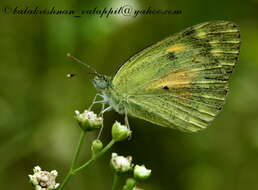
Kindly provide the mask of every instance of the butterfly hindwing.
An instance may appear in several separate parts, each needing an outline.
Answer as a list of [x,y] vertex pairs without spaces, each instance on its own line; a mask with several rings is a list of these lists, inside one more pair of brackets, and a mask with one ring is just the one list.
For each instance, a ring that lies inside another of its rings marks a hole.
[[120,68],[113,80],[113,85],[118,94],[125,94],[127,98],[125,109],[131,115],[151,122],[162,126],[173,127],[186,131],[195,131],[206,128],[222,108],[225,100],[228,89],[228,81],[238,58],[240,45],[240,40],[239,29],[234,23],[225,21],[205,22],[189,28],[181,32],[155,44],[145,49],[131,58]]

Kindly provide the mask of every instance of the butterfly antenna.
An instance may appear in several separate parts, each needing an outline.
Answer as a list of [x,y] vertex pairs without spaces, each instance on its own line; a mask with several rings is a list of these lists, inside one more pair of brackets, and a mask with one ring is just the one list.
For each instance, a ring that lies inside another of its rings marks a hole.
[[100,74],[96,72],[98,71],[94,70],[96,69],[91,66],[80,60],[69,53],[67,53],[66,56],[80,64],[85,66],[94,72],[90,74],[93,74],[98,75]]
[[68,73],[66,76],[68,77],[66,78],[72,78],[76,76],[77,74],[72,73]]
[[[69,78],[73,78],[77,76],[83,72],[78,72],[80,73],[70,73],[66,74],[66,77]],[[91,72],[86,73],[92,75],[97,75],[97,73]]]

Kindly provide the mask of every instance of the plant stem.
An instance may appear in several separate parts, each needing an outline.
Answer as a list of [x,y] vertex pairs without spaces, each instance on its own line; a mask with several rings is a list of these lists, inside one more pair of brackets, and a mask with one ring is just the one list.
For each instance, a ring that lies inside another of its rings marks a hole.
[[112,186],[112,190],[115,190],[117,185],[118,179],[118,175],[116,174],[114,174],[113,185]]
[[127,190],[133,190],[135,186],[136,187],[138,183],[137,180],[134,185],[133,185]]
[[86,134],[86,131],[82,130],[80,137],[79,142],[77,145],[75,154],[70,167],[70,170],[74,170],[73,169],[78,159],[79,155],[83,142],[84,139]]
[[74,170],[74,165],[75,165],[78,158],[79,153],[81,148],[82,142],[85,136],[85,132],[83,132],[81,136],[78,144],[76,150],[75,155],[73,160],[69,171],[58,190],[63,190],[65,185],[70,181],[71,177],[75,175],[79,172],[87,167],[91,164],[97,159],[110,149],[115,143],[115,141],[113,140],[110,141],[108,145],[107,145],[99,152],[92,156],[92,158],[86,162],[86,163],[79,167],[75,169]]
[[61,190],[64,188],[64,187],[68,182],[72,176],[72,172],[76,163],[78,159],[79,155],[82,145],[84,139],[86,134],[86,132],[82,130],[78,144],[77,144],[75,153],[73,157],[73,158],[69,171],[64,179],[62,183],[58,189]]
[[65,185],[67,184],[72,176],[71,172],[69,171],[64,179],[62,183],[58,189],[59,190],[63,190]]
[[114,139],[113,141],[112,139],[101,151],[92,156],[92,158],[84,164],[76,169],[75,168],[72,172],[72,175],[76,175],[76,174],[90,165],[101,156],[111,148],[115,143]]

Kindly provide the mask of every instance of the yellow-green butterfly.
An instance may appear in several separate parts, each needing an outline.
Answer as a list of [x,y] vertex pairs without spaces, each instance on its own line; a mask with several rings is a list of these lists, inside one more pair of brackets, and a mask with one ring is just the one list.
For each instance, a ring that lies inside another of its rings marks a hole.
[[164,127],[176,128],[180,130],[194,132],[206,128],[214,119],[223,107],[228,90],[228,81],[238,58],[240,46],[240,33],[237,25],[228,21],[212,21],[199,24],[188,28],[181,32],[167,38],[144,49],[132,57],[119,69],[114,77],[109,77],[99,74],[94,70],[96,76],[93,80],[94,87],[101,92],[101,95],[104,99],[103,103],[109,104],[109,107],[102,112],[112,109],[121,114],[125,114],[127,122],[127,114],[134,117],[139,118]]

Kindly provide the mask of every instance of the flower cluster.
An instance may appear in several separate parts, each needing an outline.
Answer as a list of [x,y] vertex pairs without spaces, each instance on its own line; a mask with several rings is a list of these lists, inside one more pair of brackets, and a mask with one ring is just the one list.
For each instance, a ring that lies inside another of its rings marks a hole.
[[128,178],[126,181],[125,185],[123,186],[123,190],[129,190],[133,189],[134,190],[138,189],[136,186],[139,181],[145,180],[150,177],[151,173],[151,170],[146,168],[144,165],[135,165],[135,167],[132,163],[132,158],[131,156],[123,157],[125,156],[120,156],[115,153],[112,153],[111,161],[110,161],[112,169],[113,169],[116,174],[120,174],[128,172],[133,170],[133,178]]
[[[58,188],[62,190],[65,185],[73,174],[74,175],[79,171],[85,168],[93,161],[94,161],[108,150],[117,142],[125,140],[131,136],[131,131],[128,126],[122,124],[116,121],[113,125],[111,131],[112,139],[108,145],[104,146],[99,137],[92,142],[91,147],[92,154],[92,158],[80,167],[74,168],[78,155],[83,138],[86,131],[92,131],[101,128],[103,125],[103,118],[99,116],[90,110],[86,110],[82,113],[76,110],[75,113],[75,117],[79,125],[83,132],[78,145],[75,157],[72,163],[70,172],[66,175],[69,176],[65,178],[60,187],[59,188],[59,184],[55,181],[58,174],[56,170],[50,171],[44,171],[38,166],[34,167],[33,174],[29,176],[30,181],[35,188],[35,190],[54,190]],[[119,155],[115,153],[112,153],[110,164],[115,173],[115,175],[119,175],[130,171],[133,173],[133,177],[127,179],[125,185],[123,186],[123,190],[140,190],[137,186],[139,181],[149,178],[151,174],[151,170],[146,168],[144,165],[133,165],[131,156],[124,157]],[[116,180],[113,181],[116,182]]]
[[127,138],[131,135],[131,131],[130,130],[127,126],[123,125],[120,123],[116,121],[113,125],[112,128],[112,139],[116,141],[116,142],[119,141],[125,140]]
[[112,157],[110,163],[111,163],[111,167],[113,168],[115,172],[120,173],[124,173],[131,170],[133,168],[132,161],[132,157],[130,156],[125,157],[123,156],[119,156],[115,153],[112,153]]
[[87,110],[86,110],[82,113],[80,113],[77,109],[75,112],[76,116],[75,116],[81,128],[86,131],[91,131],[97,129],[101,127],[103,123],[103,119],[102,117],[98,117],[94,112]]
[[42,171],[40,167],[39,166],[35,166],[33,170],[34,174],[33,175],[29,175],[30,182],[35,186],[35,190],[53,190],[58,188],[59,184],[58,182],[57,184],[55,180],[58,174],[56,170],[54,170],[50,172],[46,171]]
[[140,165],[136,165],[134,168],[134,178],[140,180],[144,180],[150,177],[151,173],[151,170],[149,169],[145,169],[147,168],[143,165],[139,166]]
[[134,176],[135,179],[140,180],[144,180],[151,176],[151,170],[146,168],[144,165],[135,165],[135,167],[132,163],[132,158],[131,156],[123,157],[125,156],[120,156],[116,153],[112,153],[111,161],[110,161],[112,169],[114,169],[115,172],[119,173],[123,173],[127,172],[131,170],[133,170]]

